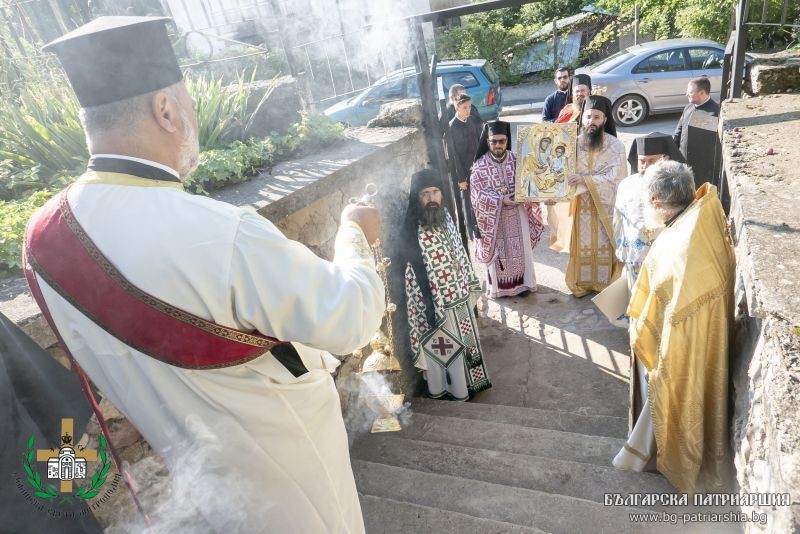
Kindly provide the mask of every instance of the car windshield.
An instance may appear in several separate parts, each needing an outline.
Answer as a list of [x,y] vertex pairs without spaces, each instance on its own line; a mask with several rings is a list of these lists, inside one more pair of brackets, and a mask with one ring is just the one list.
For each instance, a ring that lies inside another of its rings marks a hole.
[[630,58],[633,55],[626,50],[622,50],[590,66],[591,72],[603,73],[607,73]]

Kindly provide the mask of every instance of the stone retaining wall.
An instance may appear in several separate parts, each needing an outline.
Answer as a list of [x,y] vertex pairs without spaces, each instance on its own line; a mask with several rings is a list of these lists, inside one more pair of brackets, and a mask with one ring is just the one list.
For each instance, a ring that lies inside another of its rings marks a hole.
[[800,155],[796,150],[800,125],[800,95],[773,95],[723,104],[721,126],[724,165],[731,196],[731,228],[737,256],[737,318],[731,366],[732,380],[733,422],[732,441],[737,480],[742,493],[789,494],[790,506],[742,506],[742,512],[768,513],[768,524],[746,523],[745,531],[782,533],[800,530],[800,328],[800,211],[796,205],[800,193]]

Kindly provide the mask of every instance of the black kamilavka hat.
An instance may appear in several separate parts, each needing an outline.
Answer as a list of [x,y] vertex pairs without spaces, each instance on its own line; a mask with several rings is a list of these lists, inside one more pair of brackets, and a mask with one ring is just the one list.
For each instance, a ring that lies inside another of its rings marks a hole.
[[606,97],[599,95],[589,95],[583,103],[581,110],[581,122],[578,124],[582,124],[582,117],[586,110],[595,109],[603,112],[606,118],[604,129],[605,132],[616,137],[617,135],[616,126],[612,114],[613,106],[610,100]]
[[477,161],[481,157],[489,151],[488,140],[489,136],[494,135],[506,135],[508,139],[506,146],[507,151],[512,151],[511,132],[511,124],[507,122],[499,120],[490,121],[485,124],[480,137],[476,154],[473,161]]
[[98,106],[130,98],[168,87],[183,78],[166,30],[166,23],[172,19],[164,17],[111,16],[98,18],[47,44],[42,50],[57,54],[80,104],[84,108]]
[[638,155],[658,155],[663,154],[668,156],[670,160],[676,161],[684,163],[685,161],[671,135],[658,132],[652,132],[644,136],[639,136],[633,142],[629,151],[628,160],[631,170],[631,174],[638,173]]

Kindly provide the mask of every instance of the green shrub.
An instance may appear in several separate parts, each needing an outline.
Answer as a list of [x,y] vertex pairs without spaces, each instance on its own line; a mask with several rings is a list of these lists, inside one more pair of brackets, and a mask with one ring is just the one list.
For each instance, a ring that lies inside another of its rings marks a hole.
[[[186,190],[193,193],[206,195],[211,191],[229,185],[243,182],[264,169],[269,169],[277,162],[301,153],[320,148],[342,138],[343,127],[324,116],[309,116],[304,114],[301,123],[294,124],[286,135],[275,135],[262,139],[252,139],[246,142],[237,141],[226,148],[201,151],[199,167],[184,183]],[[32,193],[24,198],[0,202],[0,278],[21,268],[21,255],[25,224],[34,212],[56,193],[58,189],[49,188]],[[25,188],[36,187],[38,178],[33,168],[30,176],[17,173],[18,180],[25,181]],[[56,185],[60,188],[71,182],[81,173],[82,169],[70,176],[60,174]],[[12,164],[0,161],[0,175]],[[5,188],[10,182],[2,184]]]
[[207,195],[209,192],[231,184],[241,183],[262,170],[269,170],[275,162],[289,158],[301,152],[305,152],[325,146],[342,138],[343,127],[324,115],[312,116],[303,113],[301,122],[292,126],[287,134],[275,135],[261,139],[251,139],[246,142],[236,141],[227,148],[202,151],[200,155],[200,163],[197,169],[184,183],[186,190],[194,193]]
[[[67,83],[65,78],[55,75],[46,83],[29,84],[20,88],[19,94],[8,92],[0,96],[0,199],[7,200],[25,198],[31,191],[63,186],[69,179],[82,173],[88,159],[88,150],[79,118],[79,106],[71,91],[64,90]],[[246,79],[242,75],[236,85],[223,87],[221,79],[187,79],[187,87],[195,101],[201,149],[220,149],[228,145],[226,138],[231,132],[241,132],[246,123],[248,94],[245,88]]]
[[37,209],[45,204],[56,192],[55,190],[42,190],[34,193],[27,198],[10,201],[0,201],[0,277],[22,267],[22,245],[24,236],[25,226],[30,218]]
[[509,69],[509,64],[505,56],[507,51],[516,49],[530,33],[525,27],[518,25],[511,28],[506,28],[500,23],[480,23],[469,17],[463,17],[467,20],[462,26],[450,28],[442,33],[437,40],[437,52],[441,59],[469,59],[478,58],[485,59],[494,67],[503,83],[517,83],[521,77],[512,73]]
[[65,80],[54,77],[49,84],[40,83],[26,86],[19,95],[7,94],[0,98],[0,160],[4,160],[0,168],[2,175],[2,199],[24,197],[30,188],[41,189],[58,185],[65,173],[73,175],[85,166],[88,156],[85,139],[78,117],[78,105],[71,92],[63,90]]

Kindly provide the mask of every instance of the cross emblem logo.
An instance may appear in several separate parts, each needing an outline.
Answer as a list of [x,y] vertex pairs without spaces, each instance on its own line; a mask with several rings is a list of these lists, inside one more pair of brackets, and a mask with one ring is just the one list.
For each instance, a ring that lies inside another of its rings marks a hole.
[[82,479],[86,477],[86,461],[97,461],[97,450],[75,450],[72,441],[74,433],[73,426],[73,419],[62,419],[61,426],[61,438],[62,444],[58,456],[53,457],[53,451],[46,449],[37,450],[36,458],[38,462],[48,462],[48,478],[60,480],[60,492],[65,493],[72,493],[72,480],[77,479]]
[[441,354],[439,355],[446,356],[449,350],[454,348],[454,345],[448,342],[447,339],[442,336],[439,336],[435,343],[431,344],[432,348],[437,350]]

